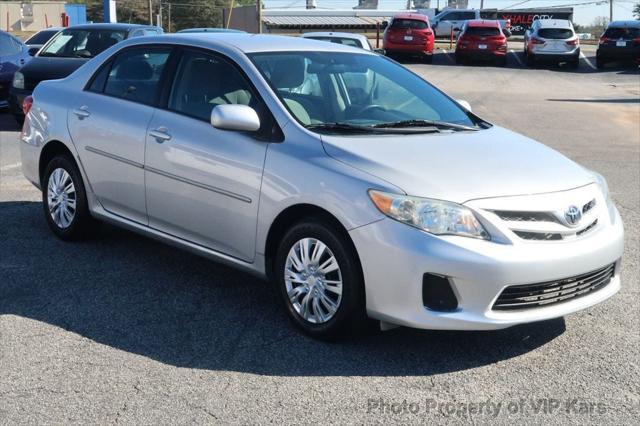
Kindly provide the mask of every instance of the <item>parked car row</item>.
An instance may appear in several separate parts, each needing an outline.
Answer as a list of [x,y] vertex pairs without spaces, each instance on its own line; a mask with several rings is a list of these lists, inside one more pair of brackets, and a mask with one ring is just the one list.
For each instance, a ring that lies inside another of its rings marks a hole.
[[[578,67],[580,56],[580,41],[571,21],[558,19],[535,20],[525,34],[523,51],[528,65],[534,67],[543,62],[567,63],[574,68]],[[510,32],[505,27],[505,23],[498,20],[476,19],[467,19],[460,22],[461,26],[453,28],[457,36],[455,53],[457,64],[473,60],[494,60],[503,66],[506,62]],[[403,13],[397,15],[388,23],[383,36],[383,49],[389,56],[399,54],[417,56],[429,64],[432,60],[437,32],[431,25],[427,16],[416,13]],[[610,23],[600,40],[597,52],[597,65],[600,69],[608,62],[619,60],[640,60],[640,21],[615,21]]]

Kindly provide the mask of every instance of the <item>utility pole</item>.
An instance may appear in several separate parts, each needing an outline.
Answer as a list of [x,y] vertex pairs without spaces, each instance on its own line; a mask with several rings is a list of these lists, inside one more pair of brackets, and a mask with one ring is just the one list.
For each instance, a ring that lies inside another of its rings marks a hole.
[[261,34],[262,32],[262,0],[257,0],[257,5],[258,25],[258,33]]
[[167,29],[170,34],[171,30],[171,4],[169,1],[168,6],[168,29]]
[[609,22],[612,22],[613,20],[613,0],[609,0],[610,6],[610,13]]
[[152,1],[154,0],[148,0],[149,16],[149,24],[152,25],[153,25],[153,8]]
[[483,10],[484,8],[484,0],[481,0],[480,3],[480,10]]

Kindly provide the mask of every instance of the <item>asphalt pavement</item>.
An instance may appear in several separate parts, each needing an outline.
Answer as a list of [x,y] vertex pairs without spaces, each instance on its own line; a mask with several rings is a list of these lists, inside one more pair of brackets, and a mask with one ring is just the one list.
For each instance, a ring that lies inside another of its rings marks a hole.
[[299,334],[288,322],[267,285],[249,275],[107,225],[93,241],[69,244],[56,239],[45,225],[39,192],[21,176],[17,127],[7,113],[0,114],[0,394],[0,424],[125,423],[152,424],[197,423],[422,423],[635,424],[640,417],[640,299],[639,295],[640,155],[640,76],[638,70],[614,66],[598,73],[589,64],[591,52],[576,71],[558,67],[528,70],[515,50],[505,68],[486,65],[454,66],[450,52],[438,51],[432,65],[406,64],[455,98],[468,100],[479,116],[545,143],[608,178],[611,193],[627,228],[621,292],[606,302],[565,318],[489,332],[450,332],[397,329],[349,342],[331,344],[314,341]]

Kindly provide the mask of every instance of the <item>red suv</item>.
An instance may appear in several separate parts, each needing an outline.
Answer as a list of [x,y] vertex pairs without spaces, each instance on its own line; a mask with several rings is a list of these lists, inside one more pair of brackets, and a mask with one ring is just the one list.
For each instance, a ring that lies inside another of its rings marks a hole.
[[471,59],[484,59],[497,60],[499,64],[503,66],[506,64],[507,46],[507,38],[503,32],[499,21],[495,20],[468,20],[464,25],[459,35],[456,45],[455,57],[457,63],[461,63],[466,60]]
[[431,63],[434,47],[435,37],[427,16],[413,13],[402,13],[394,16],[385,30],[383,40],[383,47],[387,55],[400,54],[405,54],[418,55],[427,63]]

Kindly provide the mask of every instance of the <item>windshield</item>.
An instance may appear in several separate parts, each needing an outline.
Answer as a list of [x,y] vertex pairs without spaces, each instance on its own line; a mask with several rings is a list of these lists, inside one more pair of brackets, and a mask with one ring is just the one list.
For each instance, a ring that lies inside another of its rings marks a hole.
[[574,34],[571,29],[555,28],[543,28],[538,31],[538,35],[543,38],[548,39],[567,39],[572,38]]
[[40,51],[39,56],[58,57],[68,57],[91,58],[99,54],[110,47],[126,38],[126,32],[122,31],[104,30],[80,30],[68,29],[60,32],[50,40],[44,48]]
[[340,123],[342,131],[346,125],[373,128],[401,122],[432,121],[452,123],[469,127],[476,126],[473,116],[437,89],[403,67],[381,56],[338,52],[273,52],[250,54],[251,59],[291,113],[302,124],[311,128],[319,128],[323,125]]
[[29,44],[40,45],[44,44],[54,35],[59,31],[57,30],[43,30],[39,32],[30,37],[25,43],[25,44]]
[[353,47],[362,48],[364,47],[359,40],[349,38],[339,37],[317,36],[311,36],[310,39],[330,42],[338,44],[341,44]]

